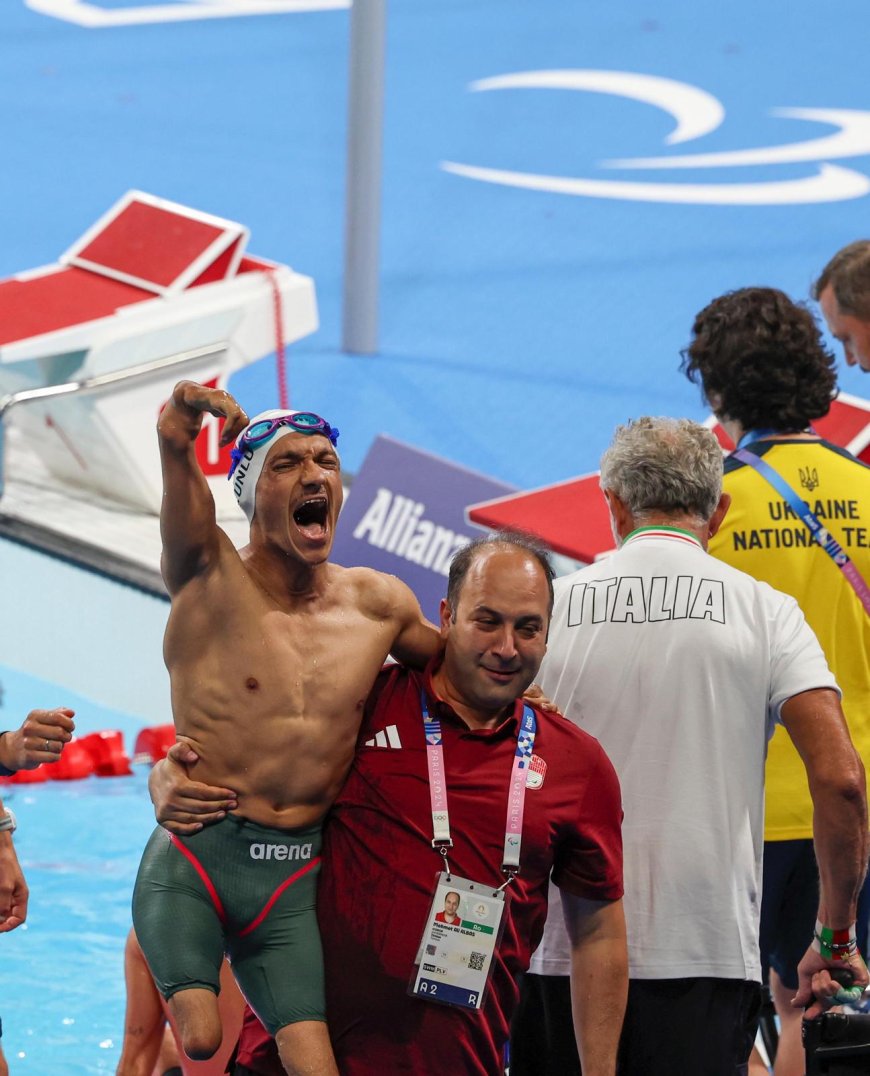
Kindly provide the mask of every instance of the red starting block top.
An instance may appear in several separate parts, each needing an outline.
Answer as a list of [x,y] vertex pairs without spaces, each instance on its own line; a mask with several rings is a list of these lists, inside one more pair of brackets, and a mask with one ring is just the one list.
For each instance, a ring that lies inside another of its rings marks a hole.
[[60,258],[58,265],[0,282],[0,346],[61,330],[110,316],[123,307],[160,296],[170,296],[198,285],[231,278],[238,273],[249,231],[242,225],[137,191],[129,191]]
[[154,293],[80,268],[63,268],[25,280],[11,279],[0,282],[0,345],[59,330],[114,314],[119,308],[156,297]]
[[129,191],[60,258],[62,263],[78,266],[159,294],[181,291],[206,274],[213,280],[235,275],[248,234],[245,228],[239,224],[137,191]]
[[99,271],[114,272],[123,277],[164,288],[170,287],[188,267],[222,237],[223,229],[135,199],[127,205],[90,239],[80,243],[67,256],[72,263]]

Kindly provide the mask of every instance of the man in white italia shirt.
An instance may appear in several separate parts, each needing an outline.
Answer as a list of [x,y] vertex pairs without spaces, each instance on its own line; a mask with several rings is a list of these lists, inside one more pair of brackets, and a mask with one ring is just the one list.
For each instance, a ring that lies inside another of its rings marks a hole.
[[[869,975],[853,941],[856,901],[866,862],[866,799],[863,766],[849,739],[836,685],[818,643],[793,599],[707,555],[706,545],[726,514],[730,498],[722,493],[722,453],[711,432],[688,420],[644,419],[619,428],[601,463],[601,485],[609,506],[618,552],[557,582],[549,643],[538,681],[569,718],[599,739],[620,777],[624,801],[625,903],[629,950],[629,998],[620,1050],[620,1076],[734,1076],[744,1072],[756,1031],[761,981],[758,946],[765,751],[775,723],[781,720],[806,765],[814,806],[814,836],[821,882],[816,938],[801,963],[797,1005],[836,991],[827,970],[846,961],[861,984]],[[568,942],[552,894],[547,927],[525,982],[511,1043],[511,1076],[579,1073],[570,1045],[571,1025],[559,1012],[568,995]]]

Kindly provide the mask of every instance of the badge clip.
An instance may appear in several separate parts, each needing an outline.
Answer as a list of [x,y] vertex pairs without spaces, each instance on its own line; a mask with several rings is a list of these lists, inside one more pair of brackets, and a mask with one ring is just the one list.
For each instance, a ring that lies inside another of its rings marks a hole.
[[518,867],[504,865],[502,868],[502,873],[506,875],[505,881],[493,892],[497,894],[504,891],[509,884],[515,880],[519,872]]
[[444,866],[448,881],[451,877],[451,872],[447,855],[447,849],[453,847],[453,840],[449,838],[438,839],[436,838],[432,840],[432,847],[444,858]]

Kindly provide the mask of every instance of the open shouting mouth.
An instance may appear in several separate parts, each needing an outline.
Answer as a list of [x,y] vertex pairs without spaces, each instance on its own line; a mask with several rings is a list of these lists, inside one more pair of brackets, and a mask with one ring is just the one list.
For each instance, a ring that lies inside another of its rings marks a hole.
[[293,512],[293,519],[300,532],[307,538],[314,540],[325,538],[328,530],[328,500],[324,495],[305,499]]

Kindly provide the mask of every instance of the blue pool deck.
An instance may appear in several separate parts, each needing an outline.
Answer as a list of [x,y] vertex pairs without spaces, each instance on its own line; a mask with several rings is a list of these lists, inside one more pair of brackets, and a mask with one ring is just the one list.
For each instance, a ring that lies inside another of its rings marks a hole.
[[[0,938],[0,1018],[3,1022],[3,1046],[12,1074],[77,1076],[115,1072],[122,1042],[124,1010],[123,946],[130,924],[130,897],[141,852],[154,823],[147,791],[147,766],[135,766],[133,776],[0,786],[0,797],[14,809],[20,825],[14,840],[30,891],[30,906],[26,924]],[[141,718],[121,714],[60,686],[0,665],[0,727],[15,726],[33,705],[69,705],[76,710],[77,734],[113,729],[123,731],[129,751],[142,724]]]
[[[640,414],[707,415],[697,391],[677,371],[694,316],[714,295],[748,284],[770,284],[805,299],[815,276],[839,246],[870,234],[870,91],[865,71],[870,9],[865,0],[697,1],[633,0],[607,5],[553,0],[390,0],[386,80],[380,353],[364,359],[341,351],[341,298],[349,11],[342,3],[320,11],[276,1],[272,14],[245,15],[244,0],[6,0],[0,7],[0,279],[50,262],[127,189],[136,188],[248,225],[252,250],[315,278],[322,327],[288,353],[292,401],[329,417],[341,429],[343,466],[354,474],[381,433],[526,491],[594,470],[615,424]],[[13,1076],[72,1076],[115,1071],[123,1019],[122,948],[136,863],[152,823],[143,771],[130,777],[4,788],[21,821],[16,841],[32,892],[28,925],[0,939],[0,1016]],[[166,601],[0,539],[0,728],[14,726],[31,707],[72,703],[82,732],[119,727],[127,736],[168,719],[168,684],[160,653]],[[234,375],[229,386],[251,413],[276,404],[275,361],[269,357]],[[722,120],[678,144],[668,139],[700,101],[717,104]],[[154,526],[120,541],[154,571]],[[842,389],[870,397],[870,379],[837,361]],[[649,158],[693,157],[678,168]],[[67,527],[77,533],[77,520],[61,506]]]

